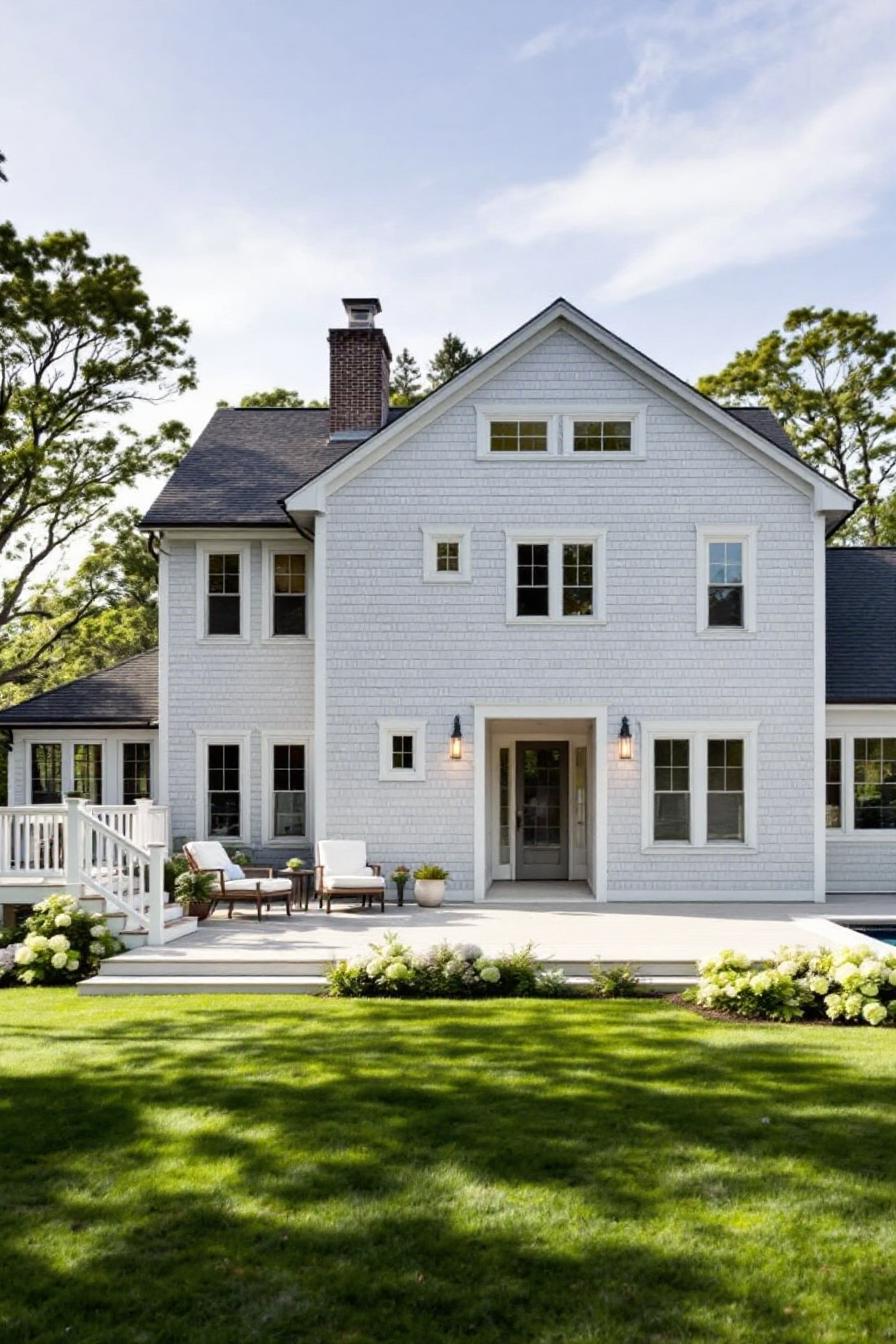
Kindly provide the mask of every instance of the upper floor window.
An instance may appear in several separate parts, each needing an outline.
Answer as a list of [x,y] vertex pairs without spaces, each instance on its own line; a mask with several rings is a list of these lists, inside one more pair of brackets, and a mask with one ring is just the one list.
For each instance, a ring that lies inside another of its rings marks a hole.
[[896,738],[856,737],[854,743],[854,826],[856,830],[896,830]]
[[508,621],[535,623],[556,621],[601,623],[605,621],[605,532],[583,535],[534,533],[507,534],[508,555],[507,616]]
[[469,582],[471,574],[470,528],[442,524],[423,527],[423,577],[425,582]]
[[212,635],[239,635],[241,631],[241,574],[240,553],[210,553],[208,557],[207,587],[207,634]]
[[698,599],[697,626],[698,633],[728,635],[756,631],[755,528],[714,528],[700,527],[697,531],[697,595]]
[[531,452],[546,453],[548,449],[548,420],[492,420],[490,426],[490,452],[500,452],[527,453]]
[[273,553],[273,596],[272,635],[304,635],[306,631],[306,556],[300,553]]
[[577,453],[602,452],[607,453],[623,452],[630,453],[632,449],[632,422],[628,420],[617,421],[609,420],[573,420],[573,451]]

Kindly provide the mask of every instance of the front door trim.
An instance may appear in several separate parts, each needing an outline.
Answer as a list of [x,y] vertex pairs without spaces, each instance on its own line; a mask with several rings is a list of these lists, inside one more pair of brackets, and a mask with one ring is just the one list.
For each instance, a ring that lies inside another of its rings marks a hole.
[[608,708],[606,704],[510,702],[512,703],[474,703],[473,766],[474,790],[474,901],[484,901],[487,887],[489,828],[487,801],[488,754],[486,740],[488,722],[493,719],[526,720],[582,719],[590,725],[594,734],[595,779],[590,798],[592,812],[590,829],[592,888],[596,902],[607,901],[608,775]]

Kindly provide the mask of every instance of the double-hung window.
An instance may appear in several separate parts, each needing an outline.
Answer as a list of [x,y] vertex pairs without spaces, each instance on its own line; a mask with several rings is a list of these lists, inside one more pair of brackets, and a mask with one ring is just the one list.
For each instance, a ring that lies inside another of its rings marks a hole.
[[883,831],[896,830],[896,737],[856,737],[854,741],[853,796],[854,830]]
[[207,584],[207,632],[209,636],[228,635],[241,635],[241,558],[239,552],[213,552],[208,555]]
[[62,744],[58,742],[33,742],[30,748],[30,773],[31,777],[30,800],[33,805],[59,804],[62,800]]
[[698,527],[697,532],[697,632],[702,635],[736,635],[756,631],[756,528]]
[[151,762],[151,744],[147,742],[123,742],[122,747],[122,803],[130,806],[139,798],[148,798],[152,797]]
[[756,723],[642,723],[643,762],[642,767],[642,843],[645,848],[660,850],[667,847],[709,848],[720,845],[755,848],[756,836],[757,788],[757,727]]
[[103,800],[103,749],[100,743],[76,743],[73,747],[73,788],[75,793],[95,804],[100,804]]
[[306,638],[311,632],[311,615],[312,549],[305,542],[265,542],[262,546],[262,639],[275,641]]
[[272,786],[272,839],[302,838],[307,834],[306,815],[306,767],[305,746],[301,744],[273,743],[271,751]]
[[540,532],[507,534],[507,618],[509,622],[533,624],[559,622],[566,623],[605,623],[605,531],[583,534]]
[[206,788],[207,834],[210,838],[240,837],[241,827],[241,748],[239,743],[208,743],[206,748],[207,758]]

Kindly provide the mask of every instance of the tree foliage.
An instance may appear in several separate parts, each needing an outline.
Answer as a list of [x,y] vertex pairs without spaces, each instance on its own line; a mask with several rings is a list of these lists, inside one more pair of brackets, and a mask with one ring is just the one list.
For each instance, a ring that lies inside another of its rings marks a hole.
[[44,631],[29,646],[28,658],[2,657],[0,684],[32,685],[51,650],[102,604],[98,576],[85,579],[65,613],[45,604],[68,587],[47,586],[46,573],[73,540],[103,520],[116,493],[142,477],[170,469],[186,445],[187,429],[176,421],[163,424],[152,434],[140,434],[123,420],[138,402],[156,403],[195,386],[195,365],[186,348],[190,328],[167,307],[153,307],[141,286],[139,270],[124,255],[92,254],[86,235],[76,232],[20,238],[11,224],[0,224],[0,637],[20,649],[29,632]]
[[[131,508],[112,514],[95,536],[90,550],[67,580],[43,584],[33,595],[45,615],[11,623],[0,648],[0,674],[7,668],[26,667],[29,671],[18,681],[0,676],[0,708],[22,699],[22,685],[31,696],[155,647],[159,635],[157,598],[158,564],[145,535],[138,531],[139,511]],[[68,625],[72,612],[85,612],[76,624]],[[30,669],[36,650],[45,649],[38,663]],[[67,627],[57,640],[52,637],[60,626]]]
[[444,338],[439,348],[430,363],[428,372],[429,380],[429,390],[434,390],[441,386],[459,373],[483,353],[475,346],[471,351],[461,338],[449,331]]
[[896,544],[896,513],[892,492],[896,477],[896,332],[881,329],[874,314],[805,306],[789,312],[780,330],[773,330],[750,349],[739,352],[719,373],[699,379],[698,390],[725,404],[766,405],[781,421],[803,458],[860,499],[861,507],[839,537],[845,540],[875,544]]
[[[238,403],[240,408],[326,408],[329,404],[325,401],[316,400],[304,401],[295,390],[278,387],[265,391],[258,391],[244,395]],[[217,408],[227,408],[232,404],[224,400],[218,400]]]
[[390,386],[390,404],[397,406],[412,406],[419,400],[422,394],[421,372],[418,363],[406,346],[398,354],[391,371]]

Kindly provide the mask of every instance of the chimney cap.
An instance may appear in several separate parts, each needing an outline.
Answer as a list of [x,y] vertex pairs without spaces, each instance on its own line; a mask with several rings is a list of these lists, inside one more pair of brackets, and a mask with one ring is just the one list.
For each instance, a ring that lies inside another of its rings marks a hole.
[[372,328],[375,324],[375,318],[382,310],[379,299],[375,297],[364,297],[362,298],[343,298],[342,302],[345,310],[350,328]]

